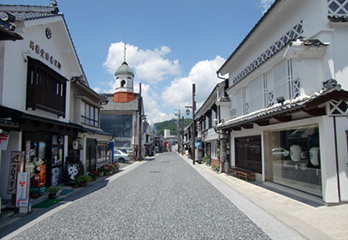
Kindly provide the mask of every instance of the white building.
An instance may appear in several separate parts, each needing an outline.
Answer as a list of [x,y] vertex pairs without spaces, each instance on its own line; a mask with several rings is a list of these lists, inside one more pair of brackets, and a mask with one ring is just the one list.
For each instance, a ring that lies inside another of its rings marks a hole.
[[[67,170],[69,163],[80,167],[79,172],[96,169],[96,161],[107,161],[108,144],[113,135],[104,132],[100,129],[99,112],[101,107],[99,103],[105,100],[92,90],[89,86],[78,58],[64,18],[53,3],[51,6],[0,5],[0,11],[1,15],[8,13],[15,19],[16,33],[23,37],[21,41],[0,41],[0,120],[8,124],[0,126],[0,133],[8,138],[7,145],[0,150],[0,198],[5,199],[10,199],[14,193],[10,186],[15,180],[16,172],[30,172],[32,176],[38,174],[45,187],[71,180]],[[39,173],[34,172],[34,158],[40,158],[43,162]],[[19,162],[13,162],[12,160],[16,154],[22,155]],[[99,143],[104,144],[99,149]],[[34,183],[31,190],[36,187]],[[89,140],[94,143],[88,144]]]
[[347,110],[348,92],[348,57],[346,43],[348,36],[348,24],[346,20],[348,16],[347,1],[323,0],[276,0],[270,8],[218,71],[219,76],[229,77],[229,86],[226,92],[231,100],[229,118],[218,124],[218,129],[230,132],[231,165],[257,172],[256,177],[258,181],[270,182],[318,196],[326,203],[338,203],[348,201],[347,129],[348,130]]
[[116,88],[114,94],[102,94],[106,97],[107,102],[101,111],[101,125],[104,130],[113,134],[114,136],[114,145],[116,149],[122,149],[132,151],[134,160],[140,160],[145,153],[144,142],[146,135],[143,130],[144,128],[143,124],[145,119],[143,100],[141,94],[141,83],[140,85],[140,93],[134,93],[134,74],[132,70],[126,62],[123,62],[115,72]]

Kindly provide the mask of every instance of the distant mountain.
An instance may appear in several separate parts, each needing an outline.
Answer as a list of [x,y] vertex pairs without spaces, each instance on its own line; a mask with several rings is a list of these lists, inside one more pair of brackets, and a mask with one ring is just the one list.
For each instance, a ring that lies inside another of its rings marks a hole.
[[[164,129],[169,129],[171,135],[177,135],[178,121],[177,119],[172,119],[174,120],[169,120],[157,123],[155,123],[155,124],[157,128],[157,135],[160,136],[164,136]],[[192,119],[184,119],[184,128],[191,124],[192,123]]]

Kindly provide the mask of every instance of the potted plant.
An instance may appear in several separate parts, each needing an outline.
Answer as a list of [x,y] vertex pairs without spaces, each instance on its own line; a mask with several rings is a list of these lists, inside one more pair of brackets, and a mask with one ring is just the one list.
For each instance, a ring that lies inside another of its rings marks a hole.
[[206,165],[210,166],[211,162],[211,157],[212,156],[208,155],[207,154]]
[[46,190],[48,191],[48,195],[49,199],[53,199],[59,196],[60,196],[62,191],[60,187],[56,186],[51,186]]
[[217,172],[219,172],[220,168],[220,164],[218,163],[216,163],[213,167],[213,169]]
[[87,182],[91,182],[92,180],[92,178],[88,175],[78,175],[76,179],[76,181],[81,187],[85,187],[87,184]]
[[106,176],[111,175],[111,174],[113,171],[113,166],[112,165],[108,163],[109,164],[106,164],[104,165],[105,169],[105,174]]
[[106,169],[105,170],[105,165],[101,166],[98,168],[99,177],[100,176],[104,176]]
[[98,175],[98,172],[95,170],[91,170],[88,175],[92,178],[92,181],[96,181],[95,180]]
[[119,163],[118,162],[114,162],[113,164],[112,162],[113,169],[113,173],[117,173],[119,170]]

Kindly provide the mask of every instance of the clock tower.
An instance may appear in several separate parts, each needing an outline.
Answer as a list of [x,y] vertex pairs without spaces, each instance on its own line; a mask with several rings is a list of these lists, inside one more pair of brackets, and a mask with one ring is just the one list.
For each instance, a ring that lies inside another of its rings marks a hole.
[[116,90],[114,94],[113,100],[117,102],[127,102],[131,101],[135,99],[135,96],[133,86],[133,82],[134,74],[133,72],[126,62],[124,61],[121,65],[116,71],[114,75],[115,75],[116,85]]

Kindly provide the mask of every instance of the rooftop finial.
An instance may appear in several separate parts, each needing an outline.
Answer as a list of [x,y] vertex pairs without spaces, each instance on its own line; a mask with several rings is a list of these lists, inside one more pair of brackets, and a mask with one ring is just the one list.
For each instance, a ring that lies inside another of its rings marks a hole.
[[126,62],[126,43],[124,43],[124,62]]
[[124,36],[125,41],[124,42],[124,62],[126,62],[126,36]]
[[49,5],[51,6],[55,6],[54,7],[58,5],[57,1],[59,0],[49,0],[53,2]]

